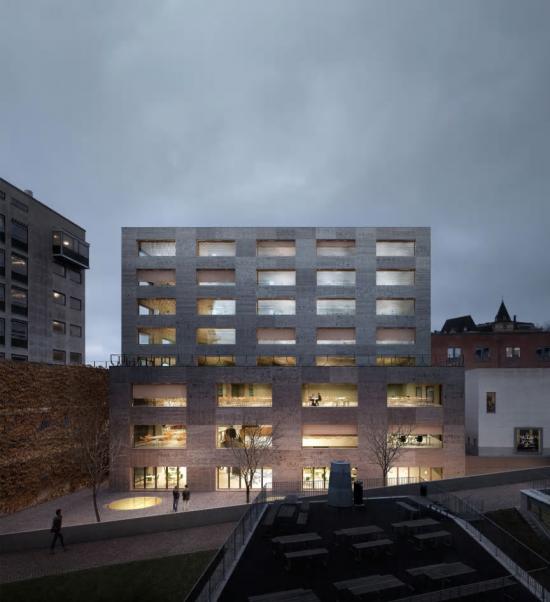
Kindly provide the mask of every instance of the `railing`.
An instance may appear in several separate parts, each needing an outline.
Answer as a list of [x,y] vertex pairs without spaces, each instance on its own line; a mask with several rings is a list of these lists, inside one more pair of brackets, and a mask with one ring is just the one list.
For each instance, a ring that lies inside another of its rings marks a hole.
[[[417,355],[395,355],[361,356],[345,353],[356,367],[451,367],[461,368],[464,364],[462,358],[449,358],[445,356]],[[111,366],[137,367],[159,365],[159,359],[165,359],[168,366],[197,367],[199,356],[166,353],[154,354],[141,354],[111,354],[109,362]],[[291,368],[296,366],[313,367],[319,367],[316,363],[315,356],[311,355],[295,356],[290,356],[296,359],[296,365],[285,365],[277,364],[277,367],[287,367]],[[239,366],[257,366],[258,355],[238,355],[236,359]],[[212,358],[219,357],[219,367],[228,367],[224,359],[228,354],[215,354],[207,357]],[[274,359],[280,356],[272,355]],[[264,354],[258,354],[265,358]],[[212,363],[207,366],[212,367]]]
[[231,574],[243,551],[265,510],[267,497],[264,488],[250,505],[229,537],[209,564],[191,591],[184,600],[188,602],[208,602],[217,600],[221,589]]

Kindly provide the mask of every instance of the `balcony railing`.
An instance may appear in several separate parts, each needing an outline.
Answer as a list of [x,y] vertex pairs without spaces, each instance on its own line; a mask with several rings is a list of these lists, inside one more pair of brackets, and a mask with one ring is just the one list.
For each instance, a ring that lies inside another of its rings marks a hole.
[[53,254],[57,259],[81,268],[89,269],[89,244],[63,231],[54,231],[53,234],[52,246]]
[[[443,367],[462,368],[464,364],[463,358],[448,358],[444,356],[408,355],[390,356],[364,356],[345,354],[356,367],[411,367]],[[111,366],[135,367],[140,366],[155,366],[161,363],[165,365],[187,367],[196,367],[199,362],[200,355],[184,354],[168,354],[160,356],[159,354],[111,354],[109,362]],[[292,356],[295,360],[295,364],[289,364],[285,366],[275,361],[279,356],[273,356],[274,364],[278,367],[320,367],[316,365],[315,355]],[[236,366],[256,366],[258,357],[267,358],[264,352],[257,355],[236,356]],[[219,367],[227,367],[223,359],[224,355],[211,354],[209,358],[219,358]],[[329,369],[342,369],[338,366],[327,367]],[[167,361],[159,362],[159,358]],[[379,362],[383,357],[384,363]]]
[[219,396],[218,399],[218,406],[223,407],[268,407],[272,406],[272,398],[267,396],[245,396],[241,397]]
[[441,402],[434,399],[424,397],[416,396],[391,396],[387,398],[387,406],[394,407],[441,407]]

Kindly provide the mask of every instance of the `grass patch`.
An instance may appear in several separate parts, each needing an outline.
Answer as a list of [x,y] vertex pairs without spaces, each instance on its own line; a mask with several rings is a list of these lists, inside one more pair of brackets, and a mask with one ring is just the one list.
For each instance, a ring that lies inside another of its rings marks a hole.
[[509,508],[490,512],[486,512],[486,516],[542,557],[550,561],[550,551],[545,541],[536,533],[515,508]]
[[216,551],[206,551],[187,554],[107,566],[0,585],[0,601],[5,602],[118,602],[182,602]]

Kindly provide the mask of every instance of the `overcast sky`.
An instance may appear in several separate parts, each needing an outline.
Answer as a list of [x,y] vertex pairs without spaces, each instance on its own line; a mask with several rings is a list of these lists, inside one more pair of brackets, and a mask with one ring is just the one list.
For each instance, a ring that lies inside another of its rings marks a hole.
[[470,313],[478,322],[493,319],[502,297],[519,319],[550,322],[550,4],[548,0],[361,1],[285,0],[125,0],[0,0],[0,175],[86,228],[92,248],[87,284],[87,360],[102,360],[120,349],[120,230],[121,226],[288,225],[427,225],[432,227],[432,327],[439,330],[445,318]]

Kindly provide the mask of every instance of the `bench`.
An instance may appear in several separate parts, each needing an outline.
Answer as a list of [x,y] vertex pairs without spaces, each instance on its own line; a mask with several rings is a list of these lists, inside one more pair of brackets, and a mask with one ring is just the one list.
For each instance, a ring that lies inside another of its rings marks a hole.
[[297,562],[300,563],[302,562],[311,563],[318,561],[326,567],[328,563],[328,557],[329,551],[325,548],[313,548],[311,549],[307,549],[284,553],[285,567],[288,571],[292,568],[292,564]]
[[312,590],[300,588],[298,589],[288,590],[268,593],[266,594],[252,596],[248,598],[248,602],[319,602],[319,599]]
[[301,526],[303,526],[307,525],[308,519],[308,513],[306,512],[299,512],[298,517],[296,521],[296,525]]
[[420,533],[413,536],[413,540],[416,542],[417,549],[422,550],[425,544],[430,544],[434,547],[437,547],[441,542],[447,546],[452,546],[452,535],[449,531],[441,530],[439,531],[430,532],[424,533]]
[[396,504],[405,514],[409,518],[413,518],[418,516],[422,513],[420,509],[411,505],[406,502],[401,501],[397,501]]
[[356,560],[361,560],[363,552],[369,554],[367,555],[375,556],[383,552],[387,553],[391,553],[391,547],[395,543],[389,539],[380,539],[352,544],[352,548],[354,551]]

